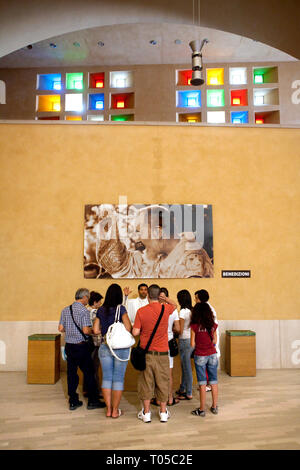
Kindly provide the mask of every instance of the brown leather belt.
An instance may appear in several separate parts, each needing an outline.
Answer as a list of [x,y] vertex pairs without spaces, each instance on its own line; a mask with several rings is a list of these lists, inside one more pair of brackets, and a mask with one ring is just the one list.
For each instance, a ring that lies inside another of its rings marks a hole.
[[168,350],[167,352],[151,351],[147,351],[146,354],[157,355],[159,356],[168,355]]

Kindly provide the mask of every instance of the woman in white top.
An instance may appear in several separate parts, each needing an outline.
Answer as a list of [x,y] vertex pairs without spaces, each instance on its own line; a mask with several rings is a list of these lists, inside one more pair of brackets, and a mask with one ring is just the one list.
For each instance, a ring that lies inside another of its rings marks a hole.
[[177,295],[177,298],[181,308],[179,313],[180,325],[179,347],[181,363],[182,373],[180,388],[177,393],[180,400],[192,400],[192,391],[193,379],[191,361],[190,331],[190,324],[192,305],[192,300],[189,291],[185,290],[180,290]]

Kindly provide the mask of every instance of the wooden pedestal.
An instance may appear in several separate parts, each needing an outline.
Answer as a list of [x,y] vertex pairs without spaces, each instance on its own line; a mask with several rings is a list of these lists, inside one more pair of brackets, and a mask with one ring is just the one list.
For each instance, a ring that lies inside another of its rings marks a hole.
[[255,332],[247,330],[226,330],[226,345],[225,368],[227,373],[231,376],[256,376],[256,337]]
[[32,384],[54,384],[60,379],[60,344],[61,334],[36,334],[28,337],[28,350],[27,373],[27,383]]

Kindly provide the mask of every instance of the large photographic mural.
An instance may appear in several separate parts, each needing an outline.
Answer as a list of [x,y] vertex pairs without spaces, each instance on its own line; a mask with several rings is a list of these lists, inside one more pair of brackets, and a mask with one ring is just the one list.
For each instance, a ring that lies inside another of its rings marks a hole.
[[97,204],[85,206],[84,249],[84,278],[176,278],[213,277],[213,248],[212,205],[180,204],[156,204],[148,205],[136,204],[130,205]]

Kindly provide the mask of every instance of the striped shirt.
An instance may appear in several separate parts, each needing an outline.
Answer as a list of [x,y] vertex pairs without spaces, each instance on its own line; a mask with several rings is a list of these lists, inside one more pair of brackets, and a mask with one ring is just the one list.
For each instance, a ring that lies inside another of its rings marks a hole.
[[[73,322],[69,306],[62,310],[61,314],[60,323],[64,328],[65,332],[65,342],[75,344],[79,343],[85,340],[83,336],[79,331]],[[75,301],[72,305],[73,315],[75,321],[81,330],[85,327],[92,327],[90,316],[90,312],[79,302]]]

